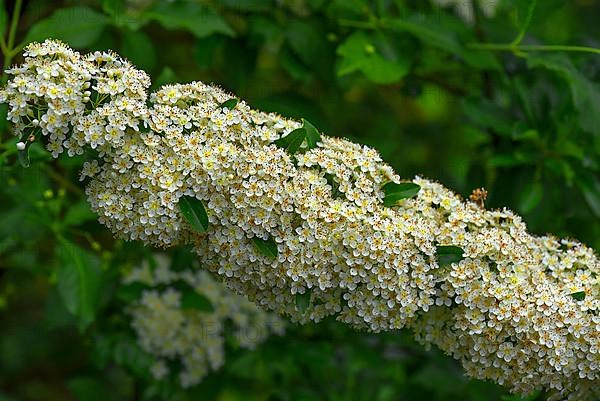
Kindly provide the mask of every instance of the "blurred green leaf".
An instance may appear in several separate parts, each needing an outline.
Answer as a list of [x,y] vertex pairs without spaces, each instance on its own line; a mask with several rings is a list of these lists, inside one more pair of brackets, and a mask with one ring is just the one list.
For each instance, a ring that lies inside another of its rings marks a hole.
[[296,293],[295,299],[295,303],[297,310],[303,313],[308,309],[311,303],[312,294],[312,290],[310,289],[306,289],[304,293]]
[[538,205],[542,199],[544,194],[544,189],[542,183],[537,181],[528,186],[526,186],[520,195],[519,206],[519,210],[523,213],[527,214],[532,212]]
[[214,308],[210,300],[204,295],[199,293],[192,288],[191,287],[188,291],[183,291],[181,301],[181,309],[192,309],[197,310],[203,312],[213,312]]
[[437,246],[436,248],[437,258],[438,264],[443,267],[451,264],[460,262],[463,258],[464,251],[459,247],[454,246]]
[[76,226],[89,221],[94,220],[98,217],[91,209],[87,200],[83,199],[78,202],[72,205],[68,208],[63,218],[62,223],[65,226]]
[[361,72],[370,80],[376,83],[385,84],[396,82],[406,75],[409,69],[410,63],[409,55],[405,54],[395,60],[389,60],[383,57],[375,46],[373,41],[365,32],[355,32],[342,43],[337,50],[337,54],[341,56],[341,60],[338,70],[338,75],[341,76],[357,71]]
[[50,38],[63,40],[73,47],[87,47],[93,44],[100,36],[109,23],[109,19],[105,16],[86,6],[76,6],[74,7],[58,9],[50,16],[34,24],[29,30],[24,40],[26,44],[33,41],[41,41]]
[[580,292],[575,292],[570,294],[574,299],[578,301],[582,301],[585,299],[586,295],[585,291],[578,291]]
[[275,259],[278,254],[278,248],[276,242],[271,238],[265,240],[261,238],[257,237],[252,237],[252,241],[256,249],[263,255],[270,259]]
[[113,357],[116,362],[130,371],[140,378],[149,378],[150,374],[150,367],[154,362],[154,358],[143,350],[140,347],[134,339],[123,335],[121,335],[116,339],[113,351]]
[[490,129],[499,134],[506,136],[512,135],[512,126],[510,116],[507,115],[506,111],[489,100],[481,98],[471,98],[463,99],[461,103],[465,114],[476,124],[486,128]]
[[581,190],[584,198],[592,211],[596,217],[600,217],[600,178],[596,175],[591,174],[587,173],[588,174],[578,174],[576,181],[578,186]]
[[140,31],[135,31],[128,29],[122,29],[121,32],[122,41],[119,54],[128,59],[138,67],[147,71],[152,71],[156,65],[157,61],[156,53],[152,42],[144,32]]
[[169,67],[164,67],[158,77],[154,80],[152,86],[155,90],[161,87],[162,85],[175,83],[179,80],[177,75],[174,70]]
[[206,210],[202,201],[194,197],[188,196],[182,196],[179,200],[178,206],[181,213],[185,219],[196,232],[203,233],[207,231],[209,224],[208,216]]
[[159,1],[155,6],[144,13],[144,17],[158,22],[168,29],[183,29],[188,31],[199,38],[206,37],[216,33],[220,33],[229,36],[235,36],[235,32],[223,19],[216,10],[208,6],[188,1]]
[[490,52],[475,51],[467,49],[464,44],[470,42],[474,42],[475,38],[470,29],[456,19],[447,15],[439,13],[435,13],[435,15],[428,15],[415,13],[404,18],[387,18],[382,20],[383,26],[402,32],[406,32],[418,38],[427,44],[460,57],[469,65],[473,67],[482,69],[499,70],[500,64]]
[[104,383],[103,384],[99,378],[89,377],[78,377],[70,380],[66,383],[69,390],[75,397],[79,401],[109,401],[114,400],[114,398]]
[[531,68],[543,68],[554,72],[567,81],[570,88],[572,100],[576,110],[578,111],[580,123],[583,128],[594,135],[596,150],[600,152],[600,84],[593,82],[588,79],[575,67],[570,59],[563,54],[530,54],[527,59],[528,66]]
[[94,320],[99,300],[101,285],[103,279],[99,261],[96,257],[77,245],[65,240],[61,240],[58,246],[59,258],[60,264],[57,271],[57,284],[59,292],[68,310],[79,318],[81,325],[85,327]]

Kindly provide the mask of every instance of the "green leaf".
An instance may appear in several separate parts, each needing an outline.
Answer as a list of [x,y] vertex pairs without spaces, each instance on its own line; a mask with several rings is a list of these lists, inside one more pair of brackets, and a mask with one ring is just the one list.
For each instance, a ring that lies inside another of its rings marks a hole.
[[384,200],[384,206],[389,207],[396,205],[398,201],[415,196],[419,192],[421,187],[413,182],[399,183],[389,182],[382,186],[382,189],[385,195]]
[[529,188],[525,188],[520,197],[519,205],[519,209],[521,212],[526,214],[532,212],[537,206],[543,198],[544,190],[542,183],[538,181],[533,182]]
[[157,59],[153,43],[143,31],[136,31],[129,29],[121,29],[121,33],[122,41],[120,49],[120,54],[132,62],[138,67],[147,71],[153,70],[156,65]]
[[114,398],[107,394],[108,387],[98,379],[100,378],[89,377],[79,377],[69,380],[66,384],[68,389],[75,397],[76,401],[107,401],[114,400]]
[[533,54],[528,54],[527,61],[529,68],[543,68],[553,72],[565,79],[569,86],[574,107],[578,111],[579,121],[582,128],[586,131],[593,134],[595,139],[596,150],[600,151],[600,116],[600,84],[591,81],[579,71],[568,57],[563,54]]
[[504,109],[489,100],[481,98],[467,98],[462,101],[462,106],[464,113],[468,116],[471,121],[480,126],[491,129],[496,133],[506,136],[512,136],[513,128],[510,122],[511,118]]
[[337,54],[341,56],[341,60],[338,70],[338,75],[342,76],[356,71],[360,71],[370,80],[376,83],[385,84],[396,82],[408,73],[410,65],[410,61],[405,53],[394,60],[384,58],[375,46],[373,39],[363,32],[359,31],[354,33],[343,42],[337,49]]
[[231,98],[233,99],[228,99],[228,100],[220,104],[219,108],[226,108],[229,110],[233,110],[239,102],[239,99],[237,98]]
[[586,171],[587,172],[580,172],[576,178],[576,182],[581,191],[586,202],[596,217],[600,217],[600,178],[599,178],[593,174]]
[[275,259],[278,254],[278,248],[276,242],[271,238],[265,240],[261,238],[257,237],[252,237],[252,241],[255,247],[261,254],[270,259]]
[[317,147],[317,143],[321,141],[321,136],[316,127],[308,121],[302,118],[303,123],[303,127],[305,131],[306,140],[308,149],[312,149]]
[[24,41],[27,43],[34,41],[41,41],[50,38],[63,40],[73,47],[88,47],[94,43],[101,35],[104,30],[108,25],[109,19],[105,16],[86,6],[76,6],[68,8],[61,8],[54,12],[51,16],[36,23],[29,30]]
[[101,285],[103,277],[100,266],[99,259],[82,248],[66,240],[61,240],[58,247],[60,265],[57,271],[57,284],[59,292],[68,311],[78,317],[83,328],[94,320],[100,294]]
[[418,14],[414,14],[404,18],[382,19],[381,23],[385,26],[400,32],[406,32],[416,37],[425,43],[429,45],[458,56],[463,59],[465,63],[473,67],[481,69],[500,70],[501,66],[492,54],[486,52],[471,50],[466,48],[463,43],[476,42],[475,37],[470,29],[457,19],[440,13],[430,15]]
[[196,232],[203,233],[207,231],[209,224],[208,216],[206,210],[202,201],[194,197],[188,196],[182,196],[179,201],[178,206],[181,213],[185,219]]
[[303,294],[297,293],[296,294],[295,299],[295,303],[297,310],[298,310],[302,313],[303,313],[307,310],[311,303],[312,291],[311,289],[307,289]]
[[339,198],[343,198],[345,196],[344,193],[339,190],[340,185],[335,178],[335,176],[329,173],[325,173],[324,176],[327,182],[332,188],[332,197],[335,199]]
[[214,308],[210,300],[204,295],[199,293],[192,288],[182,293],[181,304],[181,309],[192,309],[197,310],[203,312],[213,312]]
[[570,294],[574,299],[578,301],[582,301],[585,299],[586,295],[585,291],[578,291],[580,292],[575,292]]
[[157,89],[166,84],[174,83],[178,82],[179,79],[177,75],[174,70],[169,67],[166,67],[161,70],[161,72],[157,78],[152,84],[152,89]]
[[198,3],[187,1],[176,1],[172,2],[160,1],[152,8],[145,13],[144,17],[158,22],[167,29],[183,29],[188,31],[199,38],[206,37],[215,33],[219,33],[229,36],[235,36],[235,31],[226,23],[215,9]]
[[460,262],[463,258],[464,251],[459,247],[455,246],[437,246],[436,250],[438,263],[441,267]]
[[82,200],[77,203],[70,206],[66,212],[62,220],[62,225],[67,226],[76,226],[91,220],[95,220],[97,216],[90,208],[89,204],[86,200]]
[[329,72],[328,68],[332,61],[331,57],[332,53],[329,42],[323,39],[327,33],[318,22],[318,19],[294,19],[285,25],[285,37],[289,48],[297,58],[302,65],[309,67],[310,71],[319,75],[328,74]]
[[143,350],[133,338],[129,338],[121,335],[119,339],[116,342],[113,351],[113,357],[116,363],[132,372],[137,376],[150,378],[150,368],[154,362],[154,358]]
[[309,122],[308,120],[302,119],[303,127],[294,130],[284,137],[274,141],[276,145],[286,150],[290,154],[294,154],[298,151],[305,139],[306,141],[308,149],[314,149],[321,140],[320,134],[314,125]]
[[295,154],[303,143],[306,136],[306,130],[303,128],[299,128],[292,131],[287,135],[273,142],[285,150],[290,154]]
[[143,292],[151,288],[147,285],[140,282],[134,282],[128,284],[120,285],[116,292],[116,297],[121,300],[125,302],[132,302],[141,298]]

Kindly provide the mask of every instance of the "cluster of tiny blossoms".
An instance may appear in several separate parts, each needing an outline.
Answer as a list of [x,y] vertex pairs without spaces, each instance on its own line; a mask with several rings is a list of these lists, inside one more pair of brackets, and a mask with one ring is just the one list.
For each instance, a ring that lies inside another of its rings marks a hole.
[[[233,293],[204,270],[190,269],[175,272],[169,269],[169,260],[158,254],[154,257],[157,263],[153,270],[147,261],[129,273],[124,279],[125,284],[141,283],[148,288],[143,291],[140,299],[134,302],[129,309],[132,320],[132,326],[137,335],[140,346],[156,359],[151,369],[152,376],[158,380],[164,379],[177,366],[180,385],[184,388],[198,384],[205,375],[220,368],[225,360],[225,346],[226,336],[230,336],[242,348],[253,349],[268,338],[270,334],[283,334],[284,322],[276,315],[262,311],[244,297]],[[182,299],[186,295],[186,291],[194,291],[207,299],[212,307],[213,311],[203,311],[192,308],[186,308]]]
[[[224,277],[228,286],[264,307],[304,322],[334,315],[342,322],[374,331],[412,328],[421,342],[435,344],[459,360],[471,376],[496,381],[519,393],[545,388],[558,399],[582,400],[597,399],[600,375],[600,261],[591,249],[577,242],[530,235],[520,217],[507,210],[488,210],[461,198],[441,185],[418,177],[412,180],[422,188],[416,196],[385,208],[383,184],[401,180],[374,150],[345,140],[323,136],[315,149],[304,144],[294,156],[273,143],[302,125],[275,114],[255,111],[242,101],[230,109],[222,104],[233,97],[216,87],[197,82],[183,85],[167,85],[151,95],[147,107],[143,89],[149,83],[146,76],[112,54],[81,56],[53,41],[28,47],[24,65],[10,71],[14,76],[0,97],[11,105],[9,115],[20,134],[38,110],[38,122],[62,109],[59,134],[65,148],[97,147],[99,158],[86,164],[81,177],[91,177],[86,189],[89,200],[100,219],[115,235],[160,247],[190,243],[208,269]],[[208,232],[196,233],[179,212],[178,203],[182,196],[196,197],[205,204],[210,222]],[[464,250],[462,261],[440,266],[437,247],[452,245]],[[74,87],[74,103],[81,106],[69,109],[64,95],[50,98],[52,87]],[[278,250],[275,259],[258,250],[255,237],[274,242]],[[97,92],[107,96],[105,103],[89,106]],[[310,307],[297,307],[297,299],[310,297]],[[57,134],[44,122],[43,133]],[[118,140],[109,139],[115,126]],[[115,117],[127,121],[115,125]],[[117,92],[105,91],[114,84]]]

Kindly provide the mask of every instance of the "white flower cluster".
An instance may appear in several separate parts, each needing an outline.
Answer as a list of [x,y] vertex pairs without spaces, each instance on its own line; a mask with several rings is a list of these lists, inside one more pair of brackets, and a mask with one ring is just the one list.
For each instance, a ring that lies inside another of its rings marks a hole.
[[[332,315],[356,327],[377,331],[411,327],[421,342],[435,344],[461,361],[470,376],[494,380],[521,394],[543,388],[554,391],[556,399],[597,400],[600,377],[600,258],[579,242],[530,235],[521,219],[508,210],[490,211],[462,198],[438,184],[418,177],[412,181],[422,187],[416,196],[385,208],[383,184],[401,180],[373,149],[344,140],[323,136],[315,148],[305,140],[294,155],[273,143],[302,125],[279,115],[255,111],[242,101],[233,106],[231,95],[201,82],[165,86],[151,95],[147,107],[142,88],[148,84],[147,77],[113,55],[80,56],[54,41],[28,47],[24,65],[12,70],[13,77],[0,97],[11,105],[9,116],[20,134],[27,131],[32,117],[44,121],[57,114],[64,148],[88,146],[99,149],[98,159],[88,163],[81,175],[91,177],[86,193],[101,222],[120,238],[135,239],[160,247],[191,243],[207,268],[225,277],[227,285],[260,305],[304,322]],[[182,196],[196,197],[205,204],[210,224],[205,234],[194,231],[177,207]],[[440,265],[439,246],[459,246],[464,252],[462,261]],[[63,95],[50,98],[54,87],[78,89],[66,100]],[[275,258],[261,250],[260,243],[271,243],[277,250]],[[71,100],[78,106],[58,115]],[[56,134],[46,122],[41,133]],[[103,101],[92,103],[96,89]],[[308,308],[298,306],[308,299]]]
[[[225,343],[227,334],[242,348],[253,349],[268,338],[270,334],[283,334],[285,324],[277,315],[262,311],[244,297],[233,293],[204,270],[190,269],[175,272],[169,269],[169,260],[158,253],[155,257],[157,263],[153,270],[147,261],[129,273],[124,279],[124,284],[140,283],[148,287],[142,293],[141,298],[130,305],[129,312],[132,318],[132,326],[137,335],[140,346],[156,359],[151,369],[152,376],[159,381],[176,369],[168,366],[177,366],[179,381],[183,388],[198,384],[205,375],[220,368],[225,360]],[[211,304],[213,311],[204,311],[186,307],[185,299],[190,290],[199,294]]]

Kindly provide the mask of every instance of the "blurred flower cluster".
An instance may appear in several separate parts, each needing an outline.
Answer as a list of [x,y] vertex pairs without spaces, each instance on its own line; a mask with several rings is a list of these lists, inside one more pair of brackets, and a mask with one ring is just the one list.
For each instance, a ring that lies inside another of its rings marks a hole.
[[[157,359],[150,370],[155,379],[161,380],[175,369],[180,369],[179,381],[183,388],[198,384],[205,375],[220,368],[225,361],[225,346],[226,336],[230,336],[242,348],[253,349],[273,334],[281,335],[284,331],[284,322],[276,315],[262,311],[244,297],[234,294],[204,270],[190,269],[176,272],[169,269],[168,261],[158,254],[154,256],[157,264],[153,270],[147,261],[129,273],[124,279],[125,285],[141,284],[146,287],[138,300],[132,303],[128,311],[132,318],[132,326],[137,335],[140,347]],[[197,302],[204,302],[204,307],[199,310]]]
[[[84,169],[83,176],[91,178],[86,190],[93,209],[115,235],[161,247],[190,243],[208,269],[225,277],[227,285],[260,305],[302,322],[333,316],[355,327],[378,331],[411,327],[420,341],[436,345],[459,360],[471,376],[495,381],[523,394],[540,388],[553,389],[556,399],[596,400],[600,375],[600,261],[591,249],[575,241],[529,235],[521,218],[508,210],[487,210],[474,202],[466,201],[439,184],[418,177],[411,181],[420,187],[417,195],[386,206],[384,185],[402,181],[374,150],[345,140],[323,136],[312,147],[308,138],[294,140],[302,124],[271,113],[258,112],[216,87],[198,83],[165,86],[150,96],[147,106],[144,90],[149,84],[146,76],[110,52],[81,56],[55,41],[28,47],[24,65],[10,70],[13,76],[0,98],[10,105],[9,117],[23,141],[37,140],[37,128],[56,156],[63,147],[76,154],[87,145],[99,153]],[[173,327],[188,327],[180,315],[168,312],[181,300],[175,291],[147,292],[142,301],[142,314],[167,314],[160,321],[174,320]],[[207,208],[209,225],[205,233],[194,230],[177,207],[183,196],[200,199]],[[441,249],[460,248],[462,258],[445,263]],[[147,336],[148,349],[155,349],[155,338]]]

